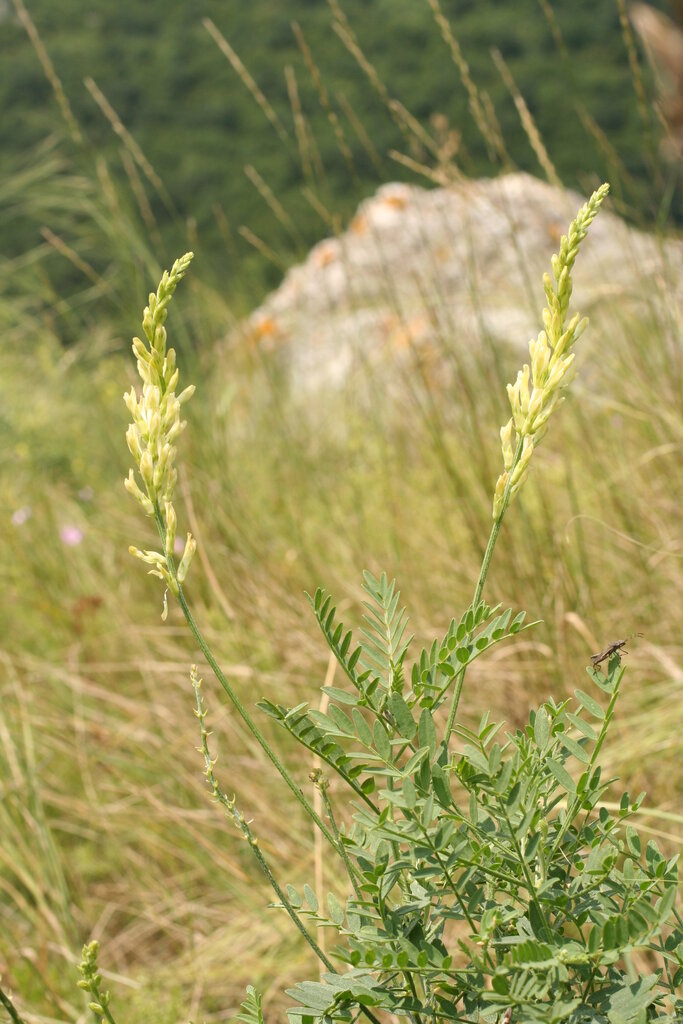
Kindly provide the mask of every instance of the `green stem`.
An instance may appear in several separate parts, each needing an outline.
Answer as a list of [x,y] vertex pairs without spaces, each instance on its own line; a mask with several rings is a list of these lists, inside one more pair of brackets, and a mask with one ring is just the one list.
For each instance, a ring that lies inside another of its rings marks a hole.
[[294,908],[272,873],[248,825],[244,822],[242,829],[251,849],[274,891],[297,929],[322,963],[332,973],[338,973],[326,954],[305,927],[299,915]]
[[546,930],[551,931],[545,914],[539,900],[535,885],[523,853],[516,836],[515,831],[510,820],[507,810],[501,797],[497,795],[496,800],[507,825],[509,831],[510,839],[518,856],[521,869],[524,877],[531,901],[535,906],[541,920]]
[[5,994],[0,987],[0,1002],[6,1010],[13,1024],[25,1024],[19,1015],[10,998]]
[[[271,762],[303,808],[335,850],[340,853],[333,836],[268,742],[249,714],[224,674],[199,629],[185,598],[181,584],[178,582],[175,564],[172,556],[167,556],[166,560],[169,571],[178,588],[178,600],[190,630],[210,667],[238,713]],[[165,551],[165,530],[159,509],[155,506],[155,517]]]
[[[586,770],[590,779],[597,764],[598,757],[606,737],[607,731],[612,720],[616,703],[619,696],[620,686],[625,670],[621,667],[617,668],[618,673],[601,729]],[[584,796],[577,794],[568,806],[565,819],[555,839],[549,857],[550,861],[554,857],[572,823],[580,810]],[[584,817],[584,828],[592,810],[588,809]],[[582,828],[578,833],[579,837],[583,831]],[[617,653],[618,663],[620,667],[620,660]]]
[[[519,436],[514,458],[509,470],[500,513],[494,521],[483,558],[471,605],[471,610],[475,611],[480,601],[492,558],[495,546],[510,499],[510,494],[512,486],[513,472],[521,458],[523,445],[523,436]],[[455,686],[450,710],[443,741],[444,748],[448,745],[453,728],[459,704],[466,672],[465,664],[455,678]]]
[[332,826],[336,840],[352,886],[356,897],[359,903],[363,903],[363,896],[359,888],[357,878],[357,873],[349,858],[348,853],[343,843],[336,821],[328,794],[326,784],[321,784],[320,790],[324,805]]
[[[260,866],[268,880],[297,929],[322,963],[331,973],[336,975],[339,973],[320,946],[304,926],[300,917],[293,907],[272,873],[261,851],[246,822],[243,825],[243,832]],[[369,1010],[361,1005],[360,1010],[374,1024],[380,1024],[377,1017]]]
[[[447,865],[442,859],[439,851],[435,844],[431,842],[428,830],[415,818],[415,820],[418,824],[426,842],[432,851],[457,902],[464,916],[470,927],[473,937],[478,937],[479,933],[477,929],[474,921],[448,869]],[[491,958],[487,944],[484,947],[484,954],[492,970],[495,970],[495,966]]]

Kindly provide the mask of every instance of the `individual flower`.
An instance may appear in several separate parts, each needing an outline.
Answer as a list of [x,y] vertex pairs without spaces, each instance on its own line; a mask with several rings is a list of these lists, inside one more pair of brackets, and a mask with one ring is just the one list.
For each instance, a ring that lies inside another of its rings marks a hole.
[[71,524],[67,524],[61,528],[59,533],[60,539],[65,546],[72,547],[80,545],[84,538],[84,533],[78,526]]
[[572,271],[579,247],[609,190],[609,184],[603,184],[579,211],[566,236],[562,236],[559,252],[551,258],[552,277],[546,272],[543,281],[547,304],[542,313],[544,328],[529,344],[530,362],[520,370],[514,383],[506,385],[512,416],[500,431],[504,468],[496,483],[493,506],[493,518],[498,521],[508,503],[519,490],[527,477],[531,455],[546,433],[549,419],[564,400],[564,392],[573,378],[575,356],[572,347],[588,325],[588,320],[577,314],[567,321],[568,308],[572,290]]

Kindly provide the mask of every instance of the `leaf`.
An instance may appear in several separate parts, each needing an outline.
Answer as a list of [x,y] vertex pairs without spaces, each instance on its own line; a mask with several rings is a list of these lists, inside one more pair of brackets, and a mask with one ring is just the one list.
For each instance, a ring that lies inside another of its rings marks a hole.
[[520,611],[515,617],[509,627],[509,633],[513,635],[518,632],[519,632],[522,627],[526,615],[526,611]]
[[594,743],[597,739],[597,735],[591,726],[578,715],[568,712],[567,717],[571,724],[588,739]]
[[548,758],[546,764],[558,782],[568,793],[576,794],[576,786],[572,778],[564,767],[558,762],[553,759]]
[[338,928],[342,925],[344,920],[344,910],[337,898],[332,892],[329,891],[327,899],[330,919]]
[[315,893],[309,885],[305,883],[303,891],[304,898],[310,910],[317,914],[319,905]]
[[519,780],[513,786],[505,801],[508,813],[510,814],[514,812],[519,804],[521,793],[521,786]]
[[448,777],[439,764],[433,764],[431,768],[431,773],[434,792],[442,807],[447,808],[452,804],[452,797],[450,789]]
[[237,1015],[235,1019],[243,1024],[264,1024],[264,1020],[262,1012],[262,996],[251,986],[247,986],[246,991],[246,997],[241,1005],[241,1012]]
[[495,789],[498,794],[501,795],[505,792],[510,782],[514,767],[513,762],[509,760],[504,762],[495,781]]
[[666,889],[661,899],[657,901],[656,908],[661,923],[664,923],[668,918],[676,902],[677,890],[677,886],[675,883]]
[[594,717],[600,720],[604,719],[605,713],[600,704],[591,696],[580,689],[576,689],[574,692],[577,699],[584,708]]
[[354,736],[354,726],[350,717],[335,704],[330,704],[329,709],[329,716],[343,733],[349,736]]
[[373,602],[364,602],[366,613],[364,617],[365,626],[361,631],[363,638],[361,645],[363,652],[363,661],[365,665],[378,671],[387,690],[400,689],[403,682],[403,661],[412,637],[404,639],[407,623],[407,614],[405,608],[398,608],[400,595],[396,588],[395,579],[389,583],[385,572],[378,579],[366,570],[363,574],[363,588]]
[[607,1018],[611,1024],[635,1024],[637,1017],[657,998],[657,994],[654,990],[659,975],[653,974],[642,978],[632,984],[627,984],[613,991],[609,998],[607,1006]]
[[[286,990],[286,993],[299,1001],[307,1008],[323,1012],[327,1010],[334,1001],[335,993],[331,987],[317,982],[300,982],[294,988]],[[321,1014],[316,1015],[318,1018]]]
[[390,696],[389,701],[389,708],[394,718],[400,735],[407,740],[411,740],[415,735],[417,728],[409,708],[402,696],[398,692],[394,691]]
[[429,747],[422,747],[415,752],[402,770],[402,775],[406,777],[412,776],[415,772],[418,766],[429,753]]
[[417,800],[416,790],[411,778],[408,777],[403,780],[402,791],[407,807],[411,809],[415,807]]
[[489,774],[489,763],[486,757],[481,751],[469,744],[465,744],[463,751],[463,755],[467,761],[475,767],[482,771],[487,775]]
[[379,720],[375,720],[373,727],[374,748],[383,760],[387,763],[391,763],[391,748],[388,736],[383,725]]
[[436,750],[437,740],[436,731],[432,715],[428,709],[424,708],[421,714],[418,725],[418,740],[420,747],[428,747],[431,759],[434,755]]
[[303,902],[301,897],[296,890],[291,884],[286,884],[286,893],[289,903],[296,909],[300,908]]
[[626,831],[626,842],[629,850],[633,857],[637,860],[640,858],[642,849],[640,837],[637,831],[631,826],[627,826]]
[[579,743],[568,736],[562,734],[559,738],[562,745],[569,753],[583,763],[590,763],[590,756],[583,747]]
[[371,749],[373,741],[373,734],[367,722],[358,708],[352,709],[352,718],[356,734],[362,743]]
[[540,750],[544,750],[547,745],[550,735],[550,723],[548,715],[545,708],[541,708],[535,713],[534,726],[534,737],[537,745]]
[[528,841],[524,849],[524,859],[527,861],[532,861],[535,855],[542,836],[537,832]]
[[342,689],[337,687],[328,686],[324,686],[320,689],[334,700],[338,701],[340,703],[350,705],[356,705],[358,700],[357,696]]
[[350,730],[341,729],[331,717],[313,708],[308,714],[308,718],[319,728],[331,736],[337,736],[346,737],[353,734],[353,729],[349,721]]

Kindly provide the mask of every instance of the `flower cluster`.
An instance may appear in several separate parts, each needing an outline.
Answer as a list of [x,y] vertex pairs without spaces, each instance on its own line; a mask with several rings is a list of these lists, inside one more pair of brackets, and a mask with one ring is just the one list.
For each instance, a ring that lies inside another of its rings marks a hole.
[[544,328],[529,344],[530,360],[518,373],[515,383],[506,386],[513,416],[500,430],[504,469],[496,484],[493,507],[493,518],[498,519],[504,510],[507,501],[515,495],[525,481],[534,449],[545,435],[550,417],[564,400],[563,394],[572,379],[575,354],[570,350],[588,325],[588,320],[577,315],[566,321],[572,290],[572,271],[579,247],[609,190],[609,184],[603,184],[579,211],[568,232],[561,240],[560,251],[551,258],[552,276],[546,272],[543,281],[548,306],[542,312]]
[[102,977],[99,971],[97,959],[100,944],[94,940],[83,947],[81,962],[79,966],[79,971],[82,977],[77,983],[78,987],[90,993],[93,998],[88,1004],[88,1008],[105,1024],[112,1019],[109,1009],[110,997],[109,992],[101,990]]
[[151,293],[143,315],[143,330],[148,346],[138,336],[133,339],[133,349],[142,383],[142,392],[139,397],[134,387],[123,396],[132,418],[125,437],[135,461],[145,490],[139,486],[132,468],[124,486],[139,503],[147,515],[155,517],[164,543],[164,553],[130,547],[130,552],[152,567],[149,572],[164,580],[174,594],[178,595],[178,584],[184,581],[196,548],[196,540],[188,533],[183,555],[176,571],[173,567],[173,555],[177,524],[177,516],[172,502],[177,473],[174,464],[176,453],[175,442],[187,423],[181,419],[181,406],[195,393],[193,384],[176,395],[179,376],[174,348],[167,349],[165,323],[168,305],[179,282],[185,274],[193,257],[191,252],[176,260],[170,272],[165,270],[156,293]]

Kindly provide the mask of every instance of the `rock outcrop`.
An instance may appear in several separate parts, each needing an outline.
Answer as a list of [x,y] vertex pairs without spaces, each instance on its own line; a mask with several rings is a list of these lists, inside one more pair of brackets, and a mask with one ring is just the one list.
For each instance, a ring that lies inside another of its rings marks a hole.
[[[568,224],[586,197],[558,189],[521,172],[490,180],[469,181],[450,188],[428,189],[402,184],[386,184],[361,206],[345,233],[315,245],[305,262],[289,270],[282,284],[243,325],[252,341],[282,352],[294,391],[306,392],[325,386],[339,386],[357,365],[375,364],[400,350],[416,353],[428,364],[437,365],[444,340],[467,353],[485,337],[523,349],[540,328],[540,310],[544,302],[541,277]],[[603,211],[593,224],[577,265],[575,279],[576,308],[584,313],[608,309],[621,315],[647,317],[653,303],[677,303],[682,296],[683,242],[673,239],[662,240],[632,228],[611,212]]]

